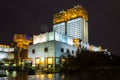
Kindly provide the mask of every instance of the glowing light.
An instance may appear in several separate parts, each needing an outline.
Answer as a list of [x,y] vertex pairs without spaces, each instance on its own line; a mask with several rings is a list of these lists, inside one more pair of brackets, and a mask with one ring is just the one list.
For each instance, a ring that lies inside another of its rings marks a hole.
[[36,78],[39,79],[40,77],[40,75],[36,75]]
[[79,47],[80,43],[80,39],[76,38],[73,39],[73,44],[75,47]]
[[52,64],[53,63],[53,59],[52,58],[48,58],[48,64]]
[[65,59],[63,57],[62,59],[62,64],[64,64],[65,63]]
[[39,75],[41,76],[41,79],[44,79],[44,74]]
[[39,64],[40,60],[41,59],[36,59],[36,64]]
[[0,51],[0,59],[2,59],[7,58],[8,54],[6,53],[1,53]]
[[74,38],[73,41],[75,43],[79,43],[81,41],[77,38]]
[[46,34],[42,34],[38,35],[34,35],[33,38],[33,44],[42,43],[42,42],[46,42]]
[[15,70],[14,72],[13,70],[12,77],[16,77],[17,76],[17,72]]
[[53,74],[48,74],[48,78],[51,79],[53,78]]
[[16,64],[13,64],[13,66],[16,66]]
[[21,34],[15,34],[14,37],[14,42],[18,43],[17,44],[17,47],[27,49],[29,44],[32,42],[32,38],[30,36]]
[[79,17],[81,17],[85,19],[87,22],[88,18],[87,11],[81,6],[75,6],[74,8],[68,9],[69,10],[59,12],[59,13],[54,15],[53,23],[56,24],[57,23],[64,22],[71,19]]
[[42,56],[41,60],[41,64],[44,65],[44,58]]
[[61,75],[61,79],[64,79],[65,77],[65,75]]
[[4,64],[5,66],[9,66],[9,64]]

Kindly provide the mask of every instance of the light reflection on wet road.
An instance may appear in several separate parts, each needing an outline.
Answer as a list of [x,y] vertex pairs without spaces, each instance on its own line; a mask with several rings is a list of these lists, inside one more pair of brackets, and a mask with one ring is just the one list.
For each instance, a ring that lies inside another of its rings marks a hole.
[[120,80],[120,75],[119,77],[120,73],[115,73],[117,72],[113,73],[113,72],[106,73],[100,72],[102,73],[87,72],[76,73],[66,74],[68,75],[56,73],[57,74],[46,74],[40,73],[36,75],[28,75],[25,73],[19,73],[19,74],[15,72],[9,73],[8,71],[7,73],[7,77],[0,77],[0,80]]
[[[17,76],[17,72],[16,71],[12,72],[11,73],[9,72],[5,72],[7,73],[7,77],[0,77],[0,80],[65,80],[61,78],[64,78],[63,76],[65,75],[61,75],[57,73],[58,74],[41,74],[43,73],[35,75],[19,74]],[[61,76],[62,76],[63,77],[61,77]]]

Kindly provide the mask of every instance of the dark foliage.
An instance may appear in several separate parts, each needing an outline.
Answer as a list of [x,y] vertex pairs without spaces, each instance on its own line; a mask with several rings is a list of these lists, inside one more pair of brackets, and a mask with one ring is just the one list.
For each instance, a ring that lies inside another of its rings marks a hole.
[[105,52],[94,52],[85,50],[80,52],[78,48],[77,54],[76,52],[77,56],[74,56],[68,55],[68,59],[67,57],[64,65],[67,66],[104,66],[111,65],[112,60],[111,59],[112,56],[109,55],[104,53]]

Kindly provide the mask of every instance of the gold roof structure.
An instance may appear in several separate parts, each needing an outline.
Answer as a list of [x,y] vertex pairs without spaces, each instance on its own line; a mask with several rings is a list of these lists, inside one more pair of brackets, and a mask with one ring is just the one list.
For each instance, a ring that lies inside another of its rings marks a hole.
[[80,5],[81,6],[78,5],[73,8],[69,9],[65,11],[61,11],[53,16],[53,24],[56,24],[62,22],[68,21],[68,20],[76,18],[81,17],[87,21],[88,21],[88,14],[86,10]]
[[21,34],[15,34],[14,37],[14,43],[15,41],[17,43],[17,47],[27,49],[29,44],[32,42],[32,38],[29,36]]

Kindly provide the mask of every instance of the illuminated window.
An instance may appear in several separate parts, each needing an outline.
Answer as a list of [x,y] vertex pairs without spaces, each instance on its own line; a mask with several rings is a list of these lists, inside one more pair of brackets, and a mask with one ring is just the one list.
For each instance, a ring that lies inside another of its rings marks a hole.
[[65,59],[63,57],[61,61],[62,61],[62,65],[63,64],[65,63]]
[[45,47],[44,50],[44,52],[48,52],[48,47]]
[[35,54],[35,49],[34,50],[33,48],[32,53]]
[[42,56],[41,61],[41,65],[44,65],[44,58]]
[[48,64],[53,64],[53,59],[52,58],[48,58]]
[[36,64],[39,64],[40,63],[40,59],[36,58]]

